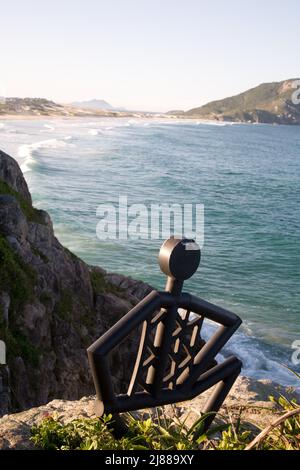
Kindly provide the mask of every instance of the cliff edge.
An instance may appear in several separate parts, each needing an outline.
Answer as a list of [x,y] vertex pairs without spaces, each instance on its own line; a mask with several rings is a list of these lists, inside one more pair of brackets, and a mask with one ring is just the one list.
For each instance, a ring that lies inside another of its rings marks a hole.
[[[24,177],[16,161],[4,153],[0,151],[0,339],[5,341],[7,350],[7,364],[0,366],[0,416],[9,412],[22,410],[49,402],[55,398],[74,400],[94,392],[87,360],[86,348],[151,290],[147,285],[126,277],[109,273],[98,267],[89,266],[61,245],[54,234],[51,218],[47,212],[35,209]],[[115,379],[121,387],[128,368],[119,355],[125,352],[130,355],[134,348],[134,341],[128,341],[123,346],[123,351],[116,352],[112,365],[112,369]]]
[[[5,416],[0,419],[0,450],[37,450],[31,439],[33,426],[38,426],[46,419],[51,418],[64,425],[78,419],[86,420],[95,418],[94,411],[95,396],[88,396],[76,401],[60,400],[54,400],[45,405],[15,414]],[[269,394],[277,398],[281,393],[291,398],[292,396],[288,391],[270,381],[262,380],[258,381],[243,377],[239,377],[221,409],[219,419],[229,422],[236,422],[240,420],[256,434],[262,429],[282,416],[282,412],[275,403],[268,400]],[[163,407],[163,416],[170,418],[175,422],[185,423],[188,429],[201,417],[200,411],[209,392],[207,392],[191,401]],[[137,420],[142,420],[151,416],[155,422],[157,415],[155,410],[146,410],[133,413]]]

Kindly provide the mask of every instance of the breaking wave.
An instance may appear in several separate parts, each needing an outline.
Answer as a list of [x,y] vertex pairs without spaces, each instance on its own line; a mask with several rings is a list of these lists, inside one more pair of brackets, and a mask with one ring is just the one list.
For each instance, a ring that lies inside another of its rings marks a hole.
[[95,136],[99,134],[99,131],[95,129],[90,129],[88,132],[89,135]]
[[55,127],[51,125],[47,124],[44,124],[44,127],[49,130],[54,131],[55,129]]
[[[223,353],[218,355],[219,360],[223,360],[227,357],[234,355],[238,357],[243,362],[242,375],[257,379],[271,380],[276,383],[293,387],[299,391],[299,381],[287,367],[293,368],[291,361],[291,350],[278,344],[273,346],[247,333],[247,325],[245,329],[235,333],[232,338],[224,348]],[[206,340],[211,337],[215,329],[214,325],[208,321],[206,321],[203,328],[203,338]]]
[[38,163],[37,159],[35,157],[37,156],[38,150],[48,148],[54,149],[59,148],[63,148],[68,144],[63,140],[54,139],[50,139],[31,144],[27,144],[21,145],[18,149],[18,157],[23,160],[21,167],[22,172],[24,173],[32,171],[33,167]]

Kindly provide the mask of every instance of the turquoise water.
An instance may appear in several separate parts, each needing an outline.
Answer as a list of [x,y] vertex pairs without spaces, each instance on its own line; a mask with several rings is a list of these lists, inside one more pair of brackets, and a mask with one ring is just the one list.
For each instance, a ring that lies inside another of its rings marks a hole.
[[203,203],[205,207],[205,240],[199,272],[185,285],[187,290],[232,310],[243,318],[244,324],[241,332],[231,341],[226,351],[239,354],[245,364],[244,373],[250,376],[271,378],[285,384],[294,384],[294,378],[280,364],[291,365],[292,342],[300,339],[299,304],[299,271],[300,261],[299,238],[300,212],[300,127],[256,125],[215,125],[192,122],[154,121],[119,119],[92,120],[84,119],[57,120],[5,121],[0,126],[1,148],[19,160],[33,196],[35,205],[46,210],[51,214],[57,236],[61,242],[89,263],[144,280],[159,288],[163,288],[164,279],[157,266],[157,255],[162,240],[98,241],[95,233],[97,222],[96,210],[99,203],[117,203],[119,195],[127,195],[129,203]]

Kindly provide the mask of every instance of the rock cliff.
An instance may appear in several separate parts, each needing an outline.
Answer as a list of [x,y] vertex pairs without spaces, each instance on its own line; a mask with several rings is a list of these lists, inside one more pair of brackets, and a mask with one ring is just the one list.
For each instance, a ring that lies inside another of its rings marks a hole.
[[[0,416],[9,412],[25,409],[47,403],[55,398],[74,400],[94,392],[87,361],[86,348],[110,326],[114,323],[151,290],[149,286],[129,278],[109,273],[98,267],[89,266],[61,245],[54,234],[50,217],[45,211],[34,209],[26,182],[16,161],[0,151],[0,339],[5,341],[7,349],[7,364],[0,366]],[[127,367],[120,357],[123,351],[119,350],[114,357],[112,364],[113,373],[120,387],[127,372]],[[127,353],[133,352],[134,342],[129,340],[123,346]]]

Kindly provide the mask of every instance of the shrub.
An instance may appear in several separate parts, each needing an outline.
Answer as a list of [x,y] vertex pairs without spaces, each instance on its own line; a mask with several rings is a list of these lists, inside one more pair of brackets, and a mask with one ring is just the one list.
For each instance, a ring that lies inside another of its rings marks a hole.
[[203,415],[189,429],[185,423],[176,418],[171,419],[165,416],[163,412],[157,412],[156,418],[149,418],[144,421],[140,421],[128,413],[123,416],[127,419],[128,431],[126,435],[120,439],[115,439],[112,432],[114,425],[112,415],[105,416],[101,419],[77,419],[63,425],[59,417],[47,417],[39,425],[32,428],[32,435],[31,439],[37,447],[47,450],[51,449],[60,450],[145,450],[149,449],[154,450],[248,450],[253,449],[276,450],[300,450],[300,409],[296,402],[282,397],[278,400],[271,398],[282,409],[282,417],[259,434],[255,436],[248,423],[243,421],[239,418],[235,423],[224,421],[220,424],[211,428],[207,433],[203,433],[203,423],[207,415]]

